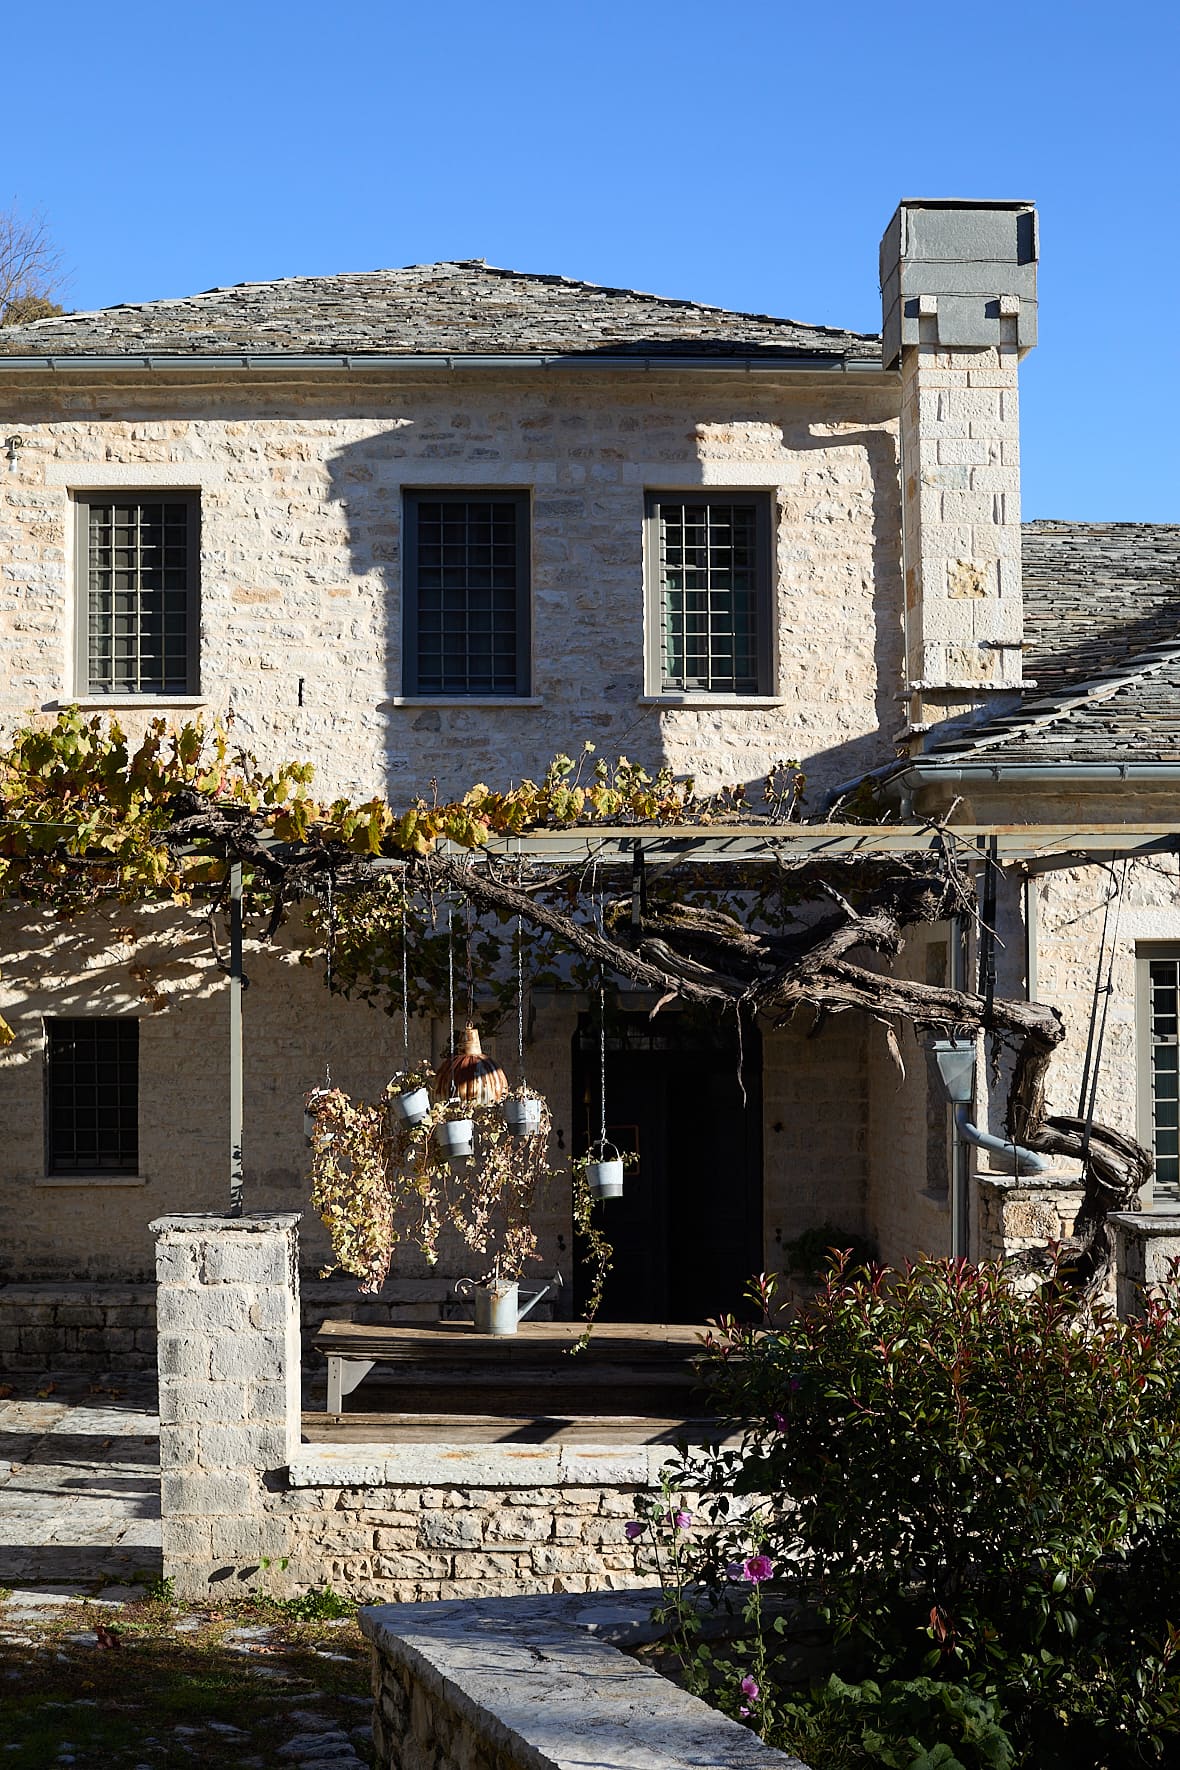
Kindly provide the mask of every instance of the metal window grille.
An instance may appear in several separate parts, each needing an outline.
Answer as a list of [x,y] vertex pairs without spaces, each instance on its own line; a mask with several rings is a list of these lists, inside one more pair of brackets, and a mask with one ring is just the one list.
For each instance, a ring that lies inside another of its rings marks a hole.
[[49,1173],[138,1172],[139,1022],[132,1018],[111,1019],[64,1019],[47,1021],[47,1156]]
[[412,693],[513,695],[527,691],[527,591],[528,561],[527,500],[517,494],[500,497],[417,496],[407,499],[407,687]]
[[682,500],[659,499],[657,506],[661,681],[664,690],[742,693],[763,693],[766,676],[765,592],[768,569],[765,506],[756,501]]
[[1156,1180],[1163,1185],[1173,1187],[1180,1185],[1180,958],[1151,959],[1148,968],[1150,1035],[1150,1078],[1152,1139],[1156,1165]]
[[192,663],[196,602],[195,502],[190,499],[89,500],[83,507],[86,568],[86,645],[84,671],[88,692],[117,695],[187,693],[194,687]]

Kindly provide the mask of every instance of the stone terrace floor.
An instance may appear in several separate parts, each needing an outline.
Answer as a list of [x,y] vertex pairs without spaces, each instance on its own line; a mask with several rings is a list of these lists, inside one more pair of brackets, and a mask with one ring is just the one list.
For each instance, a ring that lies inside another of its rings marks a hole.
[[14,1376],[0,1380],[0,1587],[31,1588],[88,1596],[128,1596],[161,1577],[161,1552],[157,1416],[154,1378],[146,1376],[49,1375],[38,1377]]

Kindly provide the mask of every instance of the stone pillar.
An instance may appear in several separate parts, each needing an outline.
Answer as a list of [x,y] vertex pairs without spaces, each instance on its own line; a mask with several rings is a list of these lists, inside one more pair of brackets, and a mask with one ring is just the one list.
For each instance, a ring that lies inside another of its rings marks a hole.
[[885,367],[900,363],[902,382],[900,434],[905,575],[907,677],[912,724],[927,724],[968,710],[986,695],[1021,686],[1023,636],[1017,363],[1036,340],[1036,216],[1029,204],[916,202],[900,205],[881,243]]
[[1118,1315],[1126,1321],[1144,1315],[1144,1292],[1164,1283],[1172,1276],[1172,1263],[1180,1260],[1180,1212],[1140,1212],[1111,1213],[1107,1220],[1114,1232]]
[[269,1506],[265,1474],[287,1468],[300,1441],[300,1352],[296,1214],[254,1214],[237,1219],[199,1215],[168,1216],[151,1224],[157,1243],[161,1485],[164,1571],[182,1596],[195,1597],[224,1582],[265,1584],[268,1565],[280,1562],[288,1550],[285,1517]]

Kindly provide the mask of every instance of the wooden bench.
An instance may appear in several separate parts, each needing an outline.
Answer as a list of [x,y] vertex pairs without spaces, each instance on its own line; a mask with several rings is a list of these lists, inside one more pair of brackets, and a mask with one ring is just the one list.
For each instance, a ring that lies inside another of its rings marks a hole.
[[477,1333],[467,1321],[378,1326],[329,1319],[312,1340],[328,1362],[327,1414],[343,1415],[345,1398],[377,1367],[396,1392],[396,1412],[447,1415],[663,1414],[684,1412],[698,1380],[692,1360],[700,1353],[704,1327],[658,1324],[604,1323],[595,1326],[585,1349],[570,1357],[570,1349],[586,1330],[582,1322],[523,1322],[515,1335],[499,1337]]

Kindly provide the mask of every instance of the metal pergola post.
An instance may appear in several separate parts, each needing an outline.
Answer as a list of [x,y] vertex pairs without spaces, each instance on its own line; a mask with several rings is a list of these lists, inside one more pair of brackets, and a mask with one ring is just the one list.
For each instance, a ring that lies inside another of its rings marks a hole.
[[241,1217],[244,1209],[243,1155],[242,1151],[244,1094],[242,1001],[244,984],[243,967],[243,918],[242,909],[243,875],[242,862],[236,861],[230,865],[229,965],[229,1211],[229,1217]]

